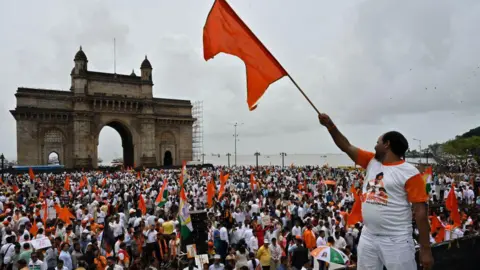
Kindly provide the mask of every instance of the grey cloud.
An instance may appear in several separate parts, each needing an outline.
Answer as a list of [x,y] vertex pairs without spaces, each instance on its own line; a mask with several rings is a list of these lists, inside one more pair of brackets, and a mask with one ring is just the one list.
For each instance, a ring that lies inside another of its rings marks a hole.
[[[405,1],[361,0],[339,1],[304,1],[300,4],[286,0],[244,1],[230,1],[233,7],[291,74],[319,109],[330,114],[342,129],[361,147],[371,147],[379,134],[391,128],[402,130],[409,136],[423,137],[424,141],[442,141],[478,125],[480,96],[478,92],[480,66],[478,26],[480,22],[480,2],[475,0],[449,1],[445,0]],[[136,73],[146,53],[154,67],[154,96],[204,101],[205,151],[215,153],[233,151],[233,121],[242,122],[239,153],[252,153],[257,150],[263,153],[283,151],[301,153],[322,153],[338,151],[324,130],[319,127],[316,114],[289,80],[285,78],[271,85],[254,112],[249,112],[246,103],[245,67],[240,60],[232,56],[220,55],[208,62],[203,61],[202,28],[212,1],[147,1],[140,4],[129,1],[98,1],[46,1],[8,2],[0,12],[0,33],[2,37],[0,90],[4,97],[0,101],[0,120],[4,138],[15,138],[15,121],[7,111],[14,107],[16,87],[23,86],[68,89],[70,85],[69,75],[78,46],[83,45],[91,69],[107,72],[113,72],[113,37],[117,42],[117,73],[130,73],[133,67]],[[120,139],[114,131],[106,129],[102,131],[100,151],[104,160],[121,153]],[[16,149],[14,141],[2,140],[0,150],[10,157],[15,155]],[[440,129],[444,121],[449,123],[449,130]],[[30,24],[18,17],[28,17]]]

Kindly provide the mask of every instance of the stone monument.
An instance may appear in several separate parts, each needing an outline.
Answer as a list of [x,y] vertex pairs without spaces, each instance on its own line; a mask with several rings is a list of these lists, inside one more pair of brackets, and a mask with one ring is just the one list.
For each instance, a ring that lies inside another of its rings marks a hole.
[[122,139],[124,165],[128,167],[181,165],[183,160],[190,161],[192,157],[192,125],[195,120],[192,116],[192,103],[188,100],[165,99],[153,97],[152,66],[146,56],[140,67],[140,77],[133,72],[129,75],[88,71],[88,59],[81,47],[74,57],[74,66],[71,72],[71,86],[70,91],[27,88],[19,87],[16,94],[16,108],[10,112],[15,117],[17,128],[17,157],[19,165],[46,165],[50,154],[55,151],[61,164],[68,168],[97,168],[99,135],[103,127],[110,126],[118,132]]

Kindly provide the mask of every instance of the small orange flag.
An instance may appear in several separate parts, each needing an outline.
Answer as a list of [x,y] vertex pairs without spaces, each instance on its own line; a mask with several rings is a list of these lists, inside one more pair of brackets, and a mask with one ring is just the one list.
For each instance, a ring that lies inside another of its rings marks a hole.
[[215,195],[215,184],[213,180],[214,179],[211,179],[208,184],[207,187],[207,203],[209,208],[211,208],[213,205],[213,199]]
[[86,186],[88,185],[88,180],[84,174],[82,178],[82,179],[79,184],[80,189],[81,189]]
[[218,200],[223,196],[225,189],[225,185],[229,177],[229,174],[224,175],[222,170],[220,173],[220,188],[218,196]]
[[460,226],[461,225],[461,221],[460,214],[458,210],[458,202],[455,193],[455,186],[452,182],[452,186],[446,200],[445,204],[446,208],[450,211],[450,217],[452,221],[453,219],[455,227],[456,226]]
[[139,196],[139,201],[138,206],[141,211],[143,215],[145,215],[147,211],[146,204],[142,195]]
[[43,218],[43,223],[46,227],[48,216],[48,209],[47,200],[44,200],[44,203],[42,205],[43,211],[44,209]]
[[33,170],[30,166],[29,171],[29,176],[32,181],[35,180],[35,176],[33,172]]
[[64,184],[64,188],[67,192],[68,191],[71,189],[70,184],[70,178],[67,174],[66,179]]
[[252,172],[250,175],[250,184],[252,191],[255,189],[256,181],[254,176]]
[[38,231],[38,228],[37,223],[35,220],[32,226],[29,231],[33,236],[36,236]]
[[250,110],[254,110],[260,98],[263,96],[270,84],[287,75],[286,71],[229,5],[225,0],[216,0],[207,18],[203,31],[204,58],[207,62],[221,52],[236,56],[243,60],[246,66],[247,88],[247,102]]
[[354,186],[352,185],[351,189],[349,190],[353,193],[354,199],[354,203],[351,211],[347,218],[347,226],[355,225],[357,222],[361,222],[363,220],[362,213],[362,207],[361,198]]

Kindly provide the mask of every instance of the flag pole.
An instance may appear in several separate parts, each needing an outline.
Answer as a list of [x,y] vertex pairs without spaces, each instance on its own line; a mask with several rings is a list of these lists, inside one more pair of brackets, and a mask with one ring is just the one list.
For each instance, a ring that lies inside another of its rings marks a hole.
[[318,114],[321,114],[319,110],[316,107],[305,93],[296,82],[287,71],[287,76],[299,91],[305,98],[313,108]]

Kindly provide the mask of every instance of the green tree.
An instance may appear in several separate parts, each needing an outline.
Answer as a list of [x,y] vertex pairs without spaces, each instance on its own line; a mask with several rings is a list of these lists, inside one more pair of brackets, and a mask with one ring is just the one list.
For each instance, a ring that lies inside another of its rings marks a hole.
[[478,162],[480,151],[480,136],[466,137],[468,138],[457,137],[456,139],[450,140],[443,144],[443,150],[448,153],[454,155],[465,156],[470,154],[474,156]]

